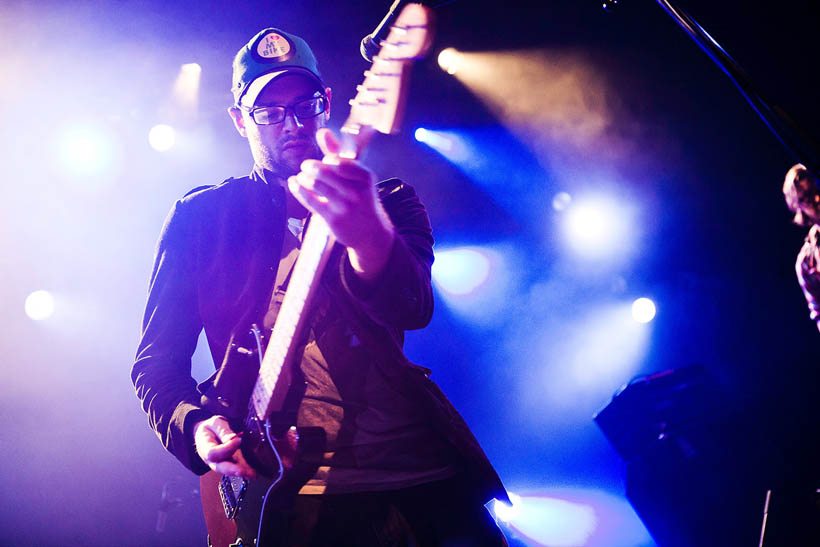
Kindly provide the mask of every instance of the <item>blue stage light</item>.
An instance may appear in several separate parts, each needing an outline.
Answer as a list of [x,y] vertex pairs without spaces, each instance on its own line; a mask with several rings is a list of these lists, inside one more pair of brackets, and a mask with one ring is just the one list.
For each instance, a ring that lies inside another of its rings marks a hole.
[[552,206],[554,210],[560,212],[566,210],[569,206],[571,204],[572,198],[570,194],[566,192],[558,192],[553,198],[552,202]]
[[511,303],[522,290],[519,266],[523,262],[515,247],[504,244],[496,244],[492,247],[470,246],[436,250],[436,259],[432,268],[433,283],[445,305],[454,313],[475,326],[488,326],[505,324],[514,308]]
[[425,129],[416,133],[416,137],[456,167],[500,205],[524,222],[530,221],[543,222],[544,208],[540,205],[547,199],[544,193],[548,185],[547,175],[527,147],[500,125],[451,129]]
[[440,289],[451,295],[462,296],[471,294],[486,282],[489,276],[491,264],[487,254],[476,248],[465,247],[448,250],[438,251],[432,269],[433,280]]
[[623,259],[629,256],[635,244],[635,238],[631,207],[612,198],[606,197],[588,197],[575,199],[566,209],[564,219],[564,232],[567,244],[577,256],[587,259],[596,260]]
[[648,546],[653,544],[646,530],[626,500],[598,490],[576,489],[552,489],[548,491],[511,496],[513,507],[496,501],[493,506],[494,515],[528,544],[558,547],[601,547],[615,545]]
[[635,300],[632,305],[632,316],[635,321],[639,323],[648,323],[653,320],[656,314],[656,307],[653,301],[648,298],[643,297]]
[[426,144],[446,157],[453,151],[455,144],[453,137],[447,132],[430,130],[425,128],[418,128],[414,133],[416,140],[425,144]]
[[[597,297],[588,297],[577,291],[564,298],[561,291],[566,289],[560,285],[538,289],[545,292],[542,297],[529,299],[518,315],[518,321],[529,321],[529,330],[518,334],[507,341],[511,356],[520,354],[520,348],[535,331],[540,336],[528,357],[532,374],[516,383],[516,400],[522,419],[530,422],[531,428],[566,420],[573,421],[599,410],[601,401],[606,399],[628,378],[637,374],[645,362],[650,346],[653,330],[651,326],[634,322],[631,312],[631,300],[603,302]],[[539,319],[536,310],[551,309],[551,314],[545,319]]]
[[513,521],[518,517],[521,504],[521,497],[514,493],[508,491],[508,495],[512,503],[508,504],[498,500],[494,500],[493,507],[493,512],[497,518],[503,522],[508,523]]

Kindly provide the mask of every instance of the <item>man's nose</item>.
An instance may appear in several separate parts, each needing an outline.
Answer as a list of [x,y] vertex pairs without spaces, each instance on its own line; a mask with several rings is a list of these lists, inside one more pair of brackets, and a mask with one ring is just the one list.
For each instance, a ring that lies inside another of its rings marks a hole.
[[285,116],[282,122],[284,130],[294,130],[302,128],[304,125],[301,121],[296,115],[294,111],[288,108],[285,112]]

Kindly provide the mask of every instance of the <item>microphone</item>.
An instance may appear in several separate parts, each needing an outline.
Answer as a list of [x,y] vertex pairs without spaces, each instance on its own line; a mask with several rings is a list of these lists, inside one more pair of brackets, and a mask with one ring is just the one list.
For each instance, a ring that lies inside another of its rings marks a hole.
[[362,39],[360,46],[360,51],[365,60],[372,63],[373,57],[377,55],[381,47],[381,42],[386,39],[393,21],[397,15],[398,8],[404,5],[409,0],[395,0],[386,15],[373,32]]

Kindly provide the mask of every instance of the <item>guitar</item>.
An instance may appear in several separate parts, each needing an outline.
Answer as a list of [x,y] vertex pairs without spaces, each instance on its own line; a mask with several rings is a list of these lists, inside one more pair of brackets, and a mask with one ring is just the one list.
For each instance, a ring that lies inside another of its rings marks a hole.
[[[200,488],[204,515],[211,545],[218,547],[265,545],[300,488],[317,469],[300,456],[308,454],[321,454],[324,450],[324,432],[319,428],[298,428],[293,425],[293,416],[283,411],[291,407],[289,397],[293,397],[294,363],[310,302],[335,243],[327,224],[315,214],[308,225],[290,281],[274,326],[268,338],[256,325],[251,330],[252,348],[233,342],[218,374],[216,383],[203,399],[207,408],[228,418],[234,427],[242,431],[242,452],[249,464],[257,470],[260,478],[252,480],[226,476],[210,471],[200,478]],[[429,10],[419,4],[409,4],[400,13],[350,104],[351,111],[342,128],[341,157],[357,159],[376,131],[387,134],[396,132],[402,116],[411,62],[425,55],[431,43]],[[258,359],[258,376],[248,378],[248,370],[256,372]]]

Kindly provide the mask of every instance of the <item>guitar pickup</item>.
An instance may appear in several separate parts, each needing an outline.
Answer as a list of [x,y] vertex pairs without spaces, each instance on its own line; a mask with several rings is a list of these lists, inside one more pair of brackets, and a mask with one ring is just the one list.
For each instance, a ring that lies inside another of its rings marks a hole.
[[220,480],[218,488],[226,518],[231,519],[235,517],[247,489],[248,480],[238,477],[230,477],[224,474]]

